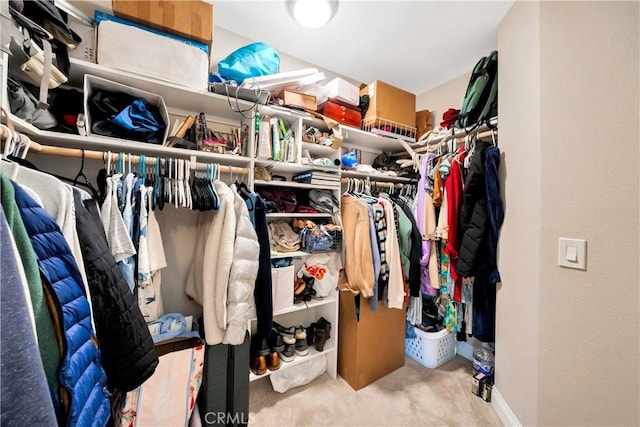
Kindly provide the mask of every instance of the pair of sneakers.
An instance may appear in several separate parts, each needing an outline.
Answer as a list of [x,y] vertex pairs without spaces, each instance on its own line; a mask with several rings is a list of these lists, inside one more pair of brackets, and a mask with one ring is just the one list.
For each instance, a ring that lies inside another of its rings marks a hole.
[[331,327],[331,323],[327,321],[323,316],[318,321],[311,324],[307,329],[307,341],[309,346],[314,345],[317,351],[322,352],[327,342],[330,337]]
[[283,349],[280,353],[280,357],[283,362],[290,362],[294,360],[294,356],[297,355],[303,357],[309,354],[309,347],[307,343],[307,336],[305,328],[302,326],[296,326],[286,327],[275,322],[274,323],[274,333],[281,337],[283,344]]

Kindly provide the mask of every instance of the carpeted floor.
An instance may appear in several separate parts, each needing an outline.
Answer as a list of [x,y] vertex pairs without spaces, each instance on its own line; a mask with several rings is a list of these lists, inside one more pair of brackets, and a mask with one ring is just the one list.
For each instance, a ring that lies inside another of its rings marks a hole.
[[283,394],[273,391],[269,379],[261,379],[252,383],[250,387],[250,412],[253,426],[471,426],[501,426],[499,419],[491,405],[471,393],[471,362],[457,355],[454,360],[436,369],[424,368],[410,358],[406,358],[405,366],[370,385],[356,392],[340,377],[335,381],[325,374],[305,386],[292,389]]

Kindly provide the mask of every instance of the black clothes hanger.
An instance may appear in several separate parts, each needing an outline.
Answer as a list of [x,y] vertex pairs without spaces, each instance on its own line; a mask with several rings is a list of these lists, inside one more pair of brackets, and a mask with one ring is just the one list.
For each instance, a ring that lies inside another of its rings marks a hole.
[[81,186],[85,187],[90,191],[93,198],[99,201],[99,193],[88,180],[85,182],[77,182],[76,184],[76,179],[70,179],[70,178],[54,174],[40,169],[32,163],[24,159],[10,155],[8,159],[20,165],[28,168],[34,170],[50,175],[62,181],[66,182],[75,186]]

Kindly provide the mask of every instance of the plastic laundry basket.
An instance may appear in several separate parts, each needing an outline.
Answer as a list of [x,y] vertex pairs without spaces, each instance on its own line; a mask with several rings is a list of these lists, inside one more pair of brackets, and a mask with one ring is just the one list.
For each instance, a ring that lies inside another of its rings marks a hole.
[[405,339],[405,354],[427,368],[436,368],[453,359],[456,354],[456,343],[455,334],[451,333],[445,329],[438,332],[426,332],[414,327],[416,338],[409,338]]

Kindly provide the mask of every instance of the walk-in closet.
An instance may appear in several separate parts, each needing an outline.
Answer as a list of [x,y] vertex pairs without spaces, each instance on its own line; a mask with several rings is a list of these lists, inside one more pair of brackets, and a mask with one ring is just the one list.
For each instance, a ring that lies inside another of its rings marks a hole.
[[[639,370],[640,175],[638,169],[640,130],[640,8],[638,2],[406,1],[292,0],[244,1],[0,0],[0,224],[1,424],[9,426],[196,426],[355,425],[639,425]],[[612,164],[603,160],[603,146],[611,142],[619,149]],[[611,285],[620,298],[605,302]]]

